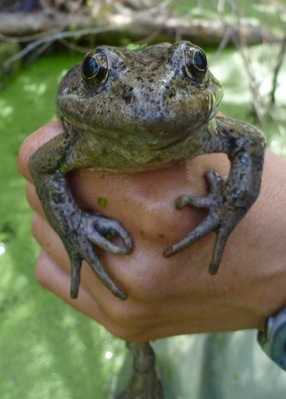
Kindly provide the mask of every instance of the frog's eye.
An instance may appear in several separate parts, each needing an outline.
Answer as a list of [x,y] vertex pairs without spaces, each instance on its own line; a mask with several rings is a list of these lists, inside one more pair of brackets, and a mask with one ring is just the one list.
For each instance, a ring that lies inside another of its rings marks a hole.
[[207,70],[207,59],[205,53],[200,49],[199,48],[194,50],[189,48],[185,50],[185,61],[186,73],[187,73],[189,77],[195,78],[199,78],[203,77],[203,76]]
[[108,64],[107,59],[104,53],[100,52],[96,52],[94,53],[90,53],[86,55],[83,61],[81,71],[83,78],[91,84],[97,85],[105,82],[107,78],[108,74]]

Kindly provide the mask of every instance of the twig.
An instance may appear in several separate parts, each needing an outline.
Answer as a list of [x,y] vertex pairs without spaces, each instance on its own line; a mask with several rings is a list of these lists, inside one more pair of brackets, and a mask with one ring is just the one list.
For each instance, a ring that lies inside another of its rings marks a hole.
[[[6,42],[21,43],[30,42],[34,40],[42,38],[47,36],[47,32],[43,32],[29,35],[23,37],[6,35],[0,32],[0,41]],[[49,36],[51,34],[57,33],[61,31],[61,29],[57,28],[56,28],[48,31]]]
[[264,123],[263,101],[260,94],[256,77],[249,55],[245,39],[241,33],[241,19],[237,1],[236,0],[232,1],[230,1],[232,7],[233,13],[236,17],[237,23],[237,37],[233,36],[233,40],[242,57],[245,67],[247,73],[249,78],[249,84],[250,90],[252,94],[253,107],[257,118],[260,124],[263,125]]
[[13,63],[22,58],[28,54],[36,48],[46,43],[51,43],[55,41],[71,37],[78,36],[82,36],[92,34],[96,34],[114,30],[118,30],[118,27],[100,27],[102,28],[85,29],[74,31],[69,31],[59,32],[52,34],[48,34],[41,38],[34,41],[29,44],[22,50],[5,61],[3,63],[3,68],[7,68]]
[[277,81],[278,79],[278,75],[284,60],[286,53],[286,34],[283,40],[281,50],[276,63],[273,74],[272,86],[272,90],[270,94],[270,104],[272,107],[275,103],[275,94],[278,83]]

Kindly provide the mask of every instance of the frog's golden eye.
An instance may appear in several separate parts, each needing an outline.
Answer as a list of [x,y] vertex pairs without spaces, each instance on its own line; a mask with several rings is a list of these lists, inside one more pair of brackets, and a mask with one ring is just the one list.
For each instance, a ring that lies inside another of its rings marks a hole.
[[81,71],[83,78],[91,84],[97,85],[105,82],[108,76],[108,64],[107,59],[104,53],[100,52],[94,52],[86,55],[83,61]]
[[185,54],[185,61],[186,73],[187,73],[189,77],[198,78],[204,77],[203,76],[207,70],[207,59],[205,54],[202,50],[198,48],[194,50],[189,48],[190,49],[186,49]]

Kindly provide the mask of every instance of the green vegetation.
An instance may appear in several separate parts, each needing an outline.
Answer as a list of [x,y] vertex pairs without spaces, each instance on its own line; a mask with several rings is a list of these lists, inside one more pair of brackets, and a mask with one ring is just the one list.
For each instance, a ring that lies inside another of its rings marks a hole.
[[54,57],[42,59],[20,73],[15,79],[2,93],[0,101],[0,125],[2,154],[0,176],[1,197],[0,216],[0,234],[1,242],[0,249],[3,253],[0,257],[0,375],[0,395],[2,399],[21,398],[37,399],[41,398],[66,399],[93,398],[96,391],[99,398],[106,398],[116,383],[117,373],[122,360],[123,343],[115,339],[101,327],[71,309],[40,287],[35,280],[34,269],[38,248],[31,235],[30,226],[32,213],[25,200],[25,182],[16,172],[16,159],[19,146],[27,135],[54,117],[54,99],[57,85],[64,68],[68,68],[77,61],[76,57]]
[[[0,257],[0,393],[1,399],[21,398],[34,399],[108,399],[117,384],[117,376],[125,354],[124,344],[110,335],[100,326],[74,311],[40,287],[35,280],[34,267],[38,251],[37,245],[32,239],[30,231],[31,212],[25,200],[25,182],[16,172],[16,157],[20,145],[27,135],[54,117],[54,101],[56,88],[63,71],[75,63],[81,57],[55,56],[42,58],[22,71],[1,93],[0,104],[1,157],[0,180],[1,193],[0,204],[0,249],[3,253]],[[229,51],[220,53],[212,52],[209,57],[211,68],[214,74],[222,83],[225,89],[225,98],[222,109],[227,115],[252,121],[248,78],[240,57],[235,51]],[[286,67],[279,76],[277,95],[277,107],[266,121],[263,130],[267,131],[268,141],[277,152],[286,155],[285,124],[285,93],[282,89],[282,83],[286,78]],[[168,393],[172,395],[173,378],[181,371],[186,386],[188,379],[182,354],[177,354],[181,347],[184,353],[192,347],[188,337],[177,337],[177,346],[168,346],[168,341],[156,343],[161,361],[165,365],[164,378],[170,385]],[[260,46],[248,50],[264,95],[269,94],[271,79],[269,65],[275,61],[278,47],[270,48]],[[271,51],[270,64],[261,64],[261,57]],[[182,389],[179,398],[189,399],[189,395]],[[176,348],[177,352],[175,357],[172,348]],[[273,123],[273,114],[277,122]],[[177,386],[177,393],[182,388]]]

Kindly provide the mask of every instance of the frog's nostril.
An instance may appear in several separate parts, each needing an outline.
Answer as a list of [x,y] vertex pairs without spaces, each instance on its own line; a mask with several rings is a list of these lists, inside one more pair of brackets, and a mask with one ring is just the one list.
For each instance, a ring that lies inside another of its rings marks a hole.
[[124,89],[122,97],[126,103],[127,104],[129,104],[131,101],[133,97],[133,88],[132,86],[128,86]]
[[175,96],[176,93],[174,88],[171,86],[167,85],[165,86],[166,92],[170,98]]

